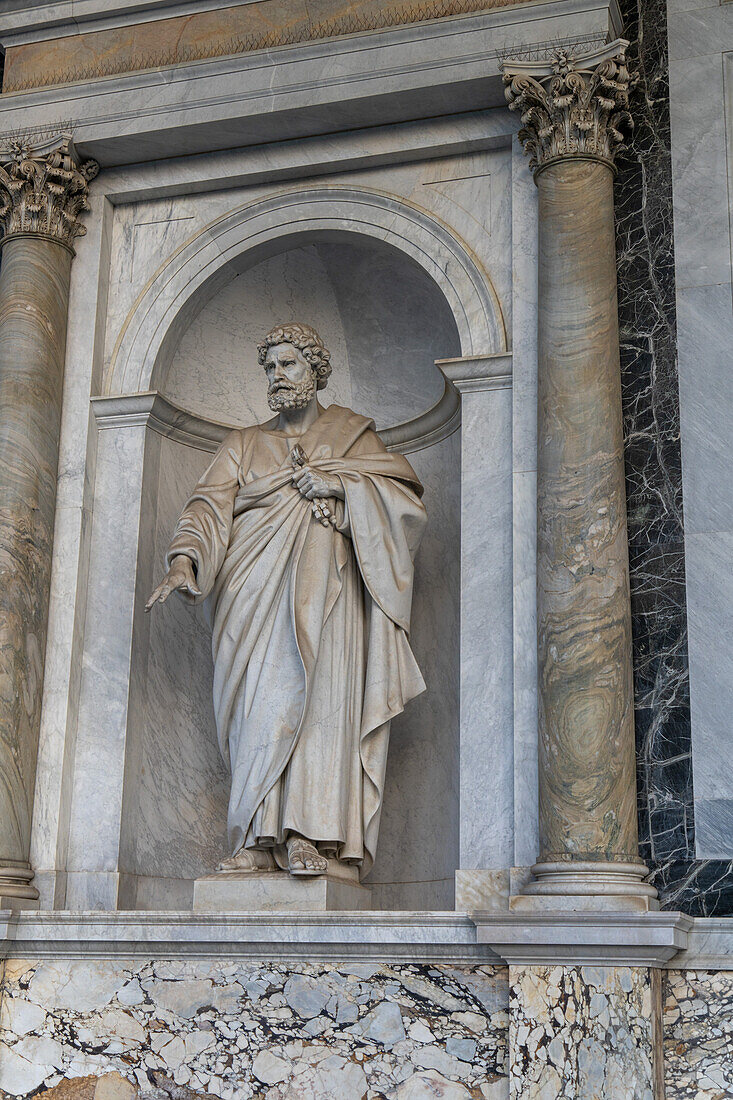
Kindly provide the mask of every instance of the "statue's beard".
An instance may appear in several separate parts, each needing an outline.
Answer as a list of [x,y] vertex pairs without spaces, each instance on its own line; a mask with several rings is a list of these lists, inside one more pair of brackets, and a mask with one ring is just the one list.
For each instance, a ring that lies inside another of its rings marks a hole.
[[301,409],[310,403],[316,394],[316,376],[312,370],[303,383],[278,383],[269,387],[267,397],[269,407],[274,413],[282,410]]

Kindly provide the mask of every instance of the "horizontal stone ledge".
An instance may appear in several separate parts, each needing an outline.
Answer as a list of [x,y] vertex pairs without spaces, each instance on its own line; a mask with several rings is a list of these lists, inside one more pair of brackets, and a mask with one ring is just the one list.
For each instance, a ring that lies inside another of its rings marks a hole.
[[382,911],[378,912],[288,913],[213,913],[130,911],[109,912],[17,911],[4,910],[0,912],[0,957],[19,958],[181,958],[219,957],[326,961],[439,962],[457,965],[495,964],[498,960],[513,965],[621,965],[723,970],[733,970],[733,918],[691,918],[679,912],[628,913],[578,912],[536,914]]
[[218,913],[206,914],[187,912],[9,912],[0,912],[0,957],[27,958],[50,957],[119,958],[138,956],[163,958],[186,957],[276,958],[305,961],[364,960],[391,962],[437,962],[475,965],[498,962],[490,948],[477,943],[475,926],[467,915],[449,912]]
[[689,970],[733,971],[733,917],[721,917],[717,918],[695,918],[687,937],[686,947],[670,961],[669,966],[676,969]]
[[508,917],[501,914],[476,912],[471,915],[477,929],[477,942],[488,945],[494,953],[511,965],[602,965],[663,966],[687,947],[688,935],[694,924],[693,919],[679,912],[622,913],[598,910],[515,914]]

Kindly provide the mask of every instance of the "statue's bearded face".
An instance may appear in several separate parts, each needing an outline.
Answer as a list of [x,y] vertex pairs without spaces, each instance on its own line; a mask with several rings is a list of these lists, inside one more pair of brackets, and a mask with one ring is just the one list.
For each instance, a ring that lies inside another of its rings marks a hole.
[[267,399],[270,409],[274,412],[279,412],[284,409],[297,409],[308,405],[315,397],[317,385],[315,372],[301,350],[288,342],[269,347],[265,360],[264,367],[268,383]]

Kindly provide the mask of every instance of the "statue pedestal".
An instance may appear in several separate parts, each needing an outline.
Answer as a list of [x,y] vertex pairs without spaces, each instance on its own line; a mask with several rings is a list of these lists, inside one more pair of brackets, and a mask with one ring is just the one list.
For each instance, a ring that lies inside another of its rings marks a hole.
[[194,884],[193,906],[194,912],[304,911],[323,912],[327,911],[366,910],[371,909],[371,890],[359,884],[357,868],[334,867],[333,872],[329,864],[329,873],[317,876],[293,876],[283,871],[245,872],[221,871],[196,880]]

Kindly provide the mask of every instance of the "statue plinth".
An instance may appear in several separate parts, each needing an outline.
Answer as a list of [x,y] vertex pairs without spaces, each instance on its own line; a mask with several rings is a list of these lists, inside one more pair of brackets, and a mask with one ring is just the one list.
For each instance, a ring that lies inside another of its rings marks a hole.
[[335,865],[329,860],[329,873],[317,876],[296,876],[280,871],[245,872],[237,871],[222,871],[197,879],[194,884],[193,908],[195,912],[225,912],[310,911],[317,912],[371,909],[371,890],[359,883],[357,869]]

